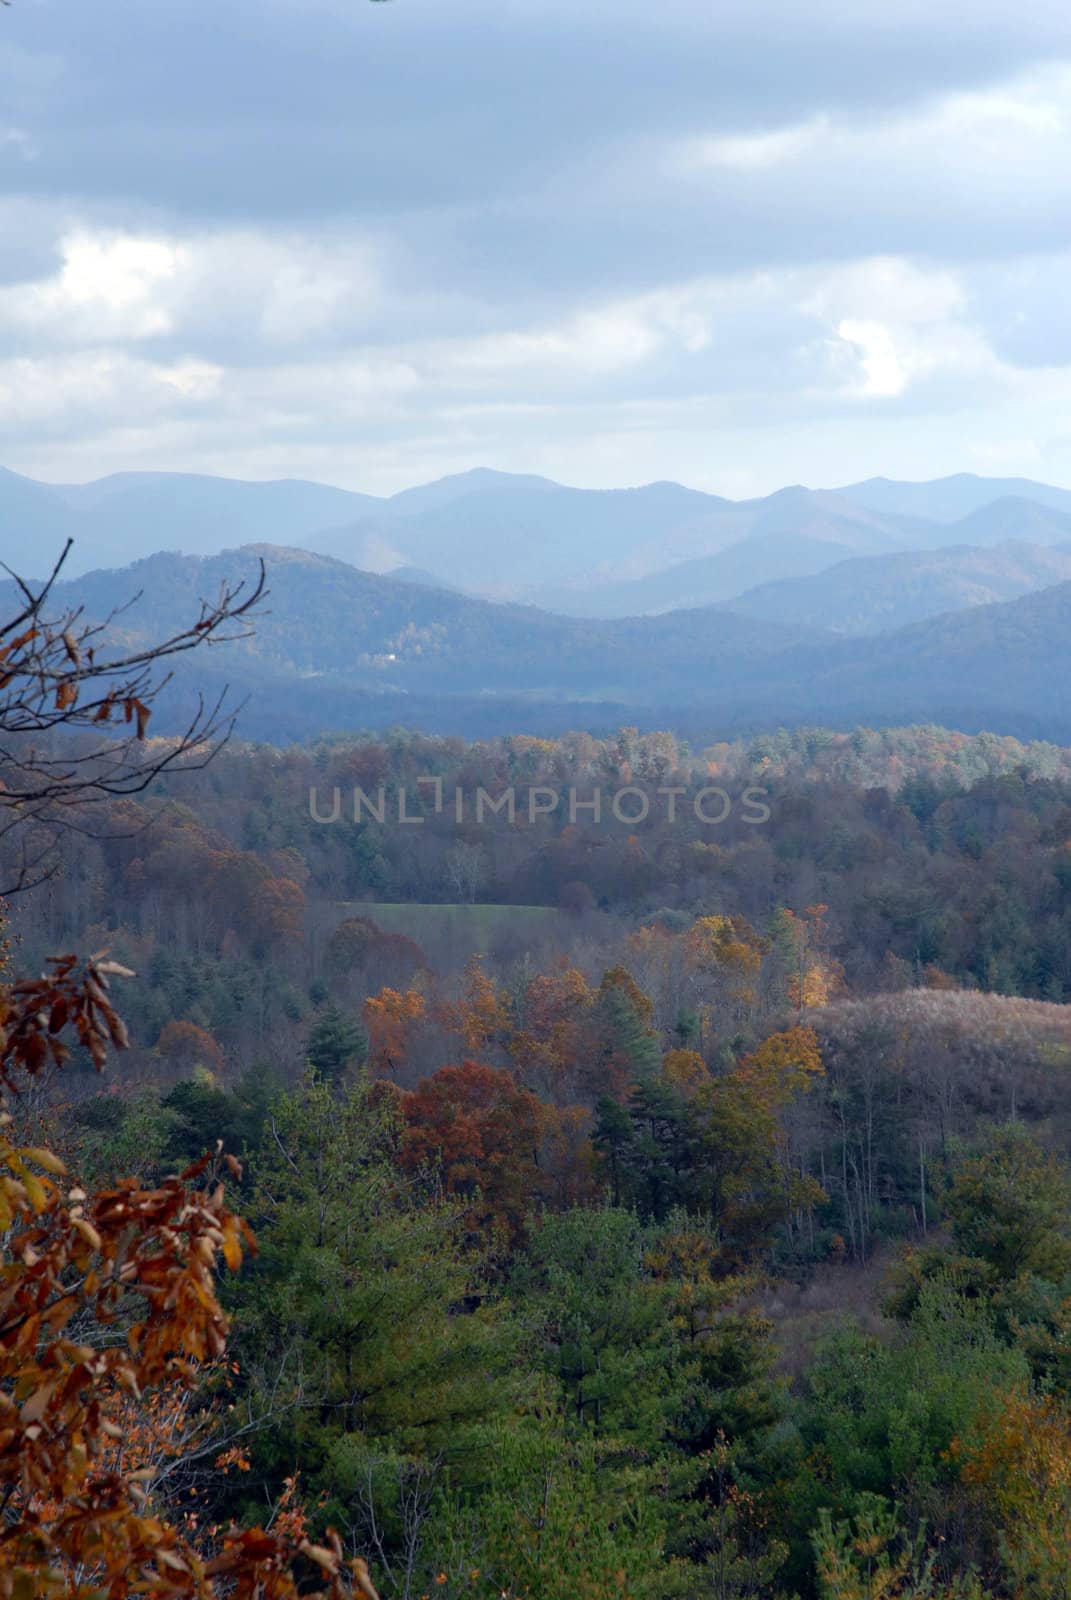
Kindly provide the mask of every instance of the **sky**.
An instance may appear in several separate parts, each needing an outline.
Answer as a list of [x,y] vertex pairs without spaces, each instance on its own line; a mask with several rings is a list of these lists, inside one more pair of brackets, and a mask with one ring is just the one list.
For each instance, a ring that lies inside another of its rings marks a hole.
[[80,481],[119,470],[180,469],[254,478],[305,477],[381,494],[480,464],[600,488],[670,478],[737,498],[798,482],[827,487],[878,474],[922,479],[959,471],[1071,481],[1071,7],[1050,0],[576,0],[221,0],[206,8],[168,0],[16,0],[0,20],[0,464],[51,481]]

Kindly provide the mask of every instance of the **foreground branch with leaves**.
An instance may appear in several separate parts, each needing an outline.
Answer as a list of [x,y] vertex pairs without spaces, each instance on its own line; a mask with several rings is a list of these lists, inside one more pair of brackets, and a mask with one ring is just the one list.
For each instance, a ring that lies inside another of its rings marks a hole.
[[[281,1518],[282,1531],[230,1528],[199,1543],[161,1517],[152,1503],[151,1484],[156,1468],[115,1452],[123,1431],[115,1418],[162,1387],[194,1389],[205,1365],[222,1357],[228,1326],[215,1289],[220,1260],[233,1272],[256,1243],[247,1226],[226,1207],[222,1172],[241,1175],[233,1156],[206,1157],[154,1189],[129,1179],[93,1196],[67,1184],[64,1164],[49,1149],[18,1147],[10,1138],[11,1115],[0,1113],[0,1549],[0,1595],[11,1600],[46,1600],[53,1596],[108,1600],[130,1595],[168,1596],[178,1600],[294,1600],[318,1580],[320,1600],[376,1599],[364,1561],[345,1561],[337,1537],[315,1546]],[[62,1066],[70,1050],[63,1035],[72,1028],[100,1066],[108,1042],[122,1046],[122,1027],[108,993],[107,963],[90,963],[80,971],[72,957],[56,961],[51,977],[0,991],[0,1083],[9,1092],[50,1063]]]

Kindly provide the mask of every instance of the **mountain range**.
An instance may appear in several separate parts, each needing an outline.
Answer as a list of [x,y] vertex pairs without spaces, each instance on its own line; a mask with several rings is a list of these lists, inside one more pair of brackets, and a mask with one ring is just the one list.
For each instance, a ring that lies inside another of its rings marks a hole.
[[1010,540],[992,547],[951,546],[933,551],[908,552],[844,560],[813,575],[781,578],[737,594],[725,604],[736,614],[749,616],[780,627],[787,625],[826,628],[838,634],[872,634],[902,627],[940,614],[1016,598],[1071,579],[1071,542],[1051,547]]
[[[745,666],[787,648],[824,638],[820,630],[789,625],[775,632],[760,621],[702,610],[610,621],[563,617],[531,607],[500,603],[367,572],[310,552],[260,543],[208,558],[161,553],[119,570],[100,570],[55,585],[51,598],[54,613],[80,605],[89,619],[102,619],[118,608],[114,631],[129,645],[144,645],[197,614],[200,600],[239,580],[252,585],[263,561],[269,587],[251,636],[229,643],[223,667],[238,682],[253,682],[266,675],[299,683],[325,680],[358,694],[517,694],[540,697],[647,699],[675,693],[680,683]],[[14,604],[13,585],[7,584],[0,603]]]
[[956,477],[919,485],[879,479],[830,491],[791,487],[762,498],[735,502],[665,482],[629,490],[577,490],[542,479],[477,470],[380,499],[310,482],[253,483],[177,474],[121,474],[86,485],[58,487],[0,471],[0,558],[24,577],[45,572],[68,537],[77,542],[52,601],[100,619],[123,607],[113,626],[134,643],[160,638],[228,580],[267,568],[270,591],[253,637],[180,663],[153,725],[162,730],[189,711],[197,688],[214,694],[227,679],[247,702],[241,730],[257,739],[303,738],[324,730],[406,724],[444,732],[559,731],[569,726],[672,725],[684,732],[761,729],[787,722],[930,721],[1071,741],[1071,715],[1064,698],[1071,640],[1071,492],[1027,481]]
[[65,568],[71,575],[97,567],[119,567],[161,550],[173,549],[206,556],[239,544],[261,540],[293,542],[298,531],[310,532],[377,503],[369,497],[322,485],[291,480],[260,483],[178,473],[120,473],[83,485],[47,485],[0,467],[0,559],[23,576],[42,577],[69,538],[75,543]]
[[876,513],[919,517],[938,522],[955,522],[983,509],[996,500],[1026,500],[1050,509],[1071,513],[1071,491],[1021,478],[993,478],[961,473],[921,483],[901,481],[878,477],[847,486],[838,491],[845,498]]
[[[127,605],[115,625],[130,643],[159,637],[196,613],[197,599],[265,564],[269,590],[252,638],[182,660],[154,718],[154,731],[166,732],[188,714],[197,691],[215,694],[227,680],[237,698],[249,696],[238,727],[246,737],[277,742],[333,730],[406,726],[469,737],[508,731],[551,734],[571,727],[670,726],[699,739],[801,723],[841,726],[941,722],[954,727],[1071,742],[1071,710],[1064,688],[1071,671],[1071,579],[1009,601],[970,606],[867,637],[844,637],[792,619],[769,620],[715,606],[626,619],[570,618],[366,572],[311,552],[261,544],[209,558],[160,554],[117,571],[98,571],[56,586],[53,610],[80,603],[90,619]],[[11,584],[0,604],[14,603]]]
[[1014,540],[1045,547],[1071,542],[1071,492],[1028,481],[958,476],[920,485],[877,479],[833,491],[790,487],[760,498],[736,502],[667,482],[620,490],[578,490],[541,478],[478,469],[380,498],[300,480],[257,483],[176,473],[121,473],[83,485],[49,485],[0,469],[0,559],[25,576],[41,576],[68,538],[75,540],[66,573],[118,567],[166,549],[200,557],[258,541],[304,549],[379,573],[394,571],[493,599],[525,602],[577,616],[620,617],[730,600],[763,583],[816,574],[845,560],[964,545],[991,546]]

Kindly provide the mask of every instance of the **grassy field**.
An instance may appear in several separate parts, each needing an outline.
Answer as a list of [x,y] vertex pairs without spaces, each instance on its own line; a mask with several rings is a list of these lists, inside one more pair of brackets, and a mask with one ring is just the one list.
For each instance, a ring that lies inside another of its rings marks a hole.
[[423,944],[447,941],[474,953],[486,953],[500,934],[507,930],[546,937],[552,934],[563,914],[555,907],[487,904],[441,903],[392,903],[340,902],[338,909],[343,917],[364,916],[387,932],[403,934]]

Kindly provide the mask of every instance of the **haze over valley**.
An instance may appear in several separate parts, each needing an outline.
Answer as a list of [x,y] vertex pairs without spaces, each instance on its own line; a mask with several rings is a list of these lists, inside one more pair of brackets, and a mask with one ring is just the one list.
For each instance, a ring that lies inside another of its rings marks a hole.
[[[248,737],[307,737],[331,728],[416,724],[466,735],[507,731],[512,720],[532,732],[561,732],[578,720],[604,731],[619,721],[748,732],[800,719],[830,724],[936,722],[1056,740],[1071,737],[1062,685],[1071,631],[1071,492],[1032,482],[959,477],[919,485],[877,481],[828,492],[789,487],[759,501],[733,502],[665,483],[621,491],[577,491],[540,479],[477,470],[378,501],[312,483],[249,483],[205,477],[128,474],[73,488],[43,485],[6,473],[0,486],[9,567],[76,541],[52,597],[57,606],[82,604],[94,619],[120,604],[124,632],[144,645],[227,581],[253,582],[263,560],[272,596],[252,638],[237,643],[207,682],[229,682],[246,702],[241,724]],[[187,712],[192,692],[181,669],[156,726]],[[145,553],[119,566],[86,571],[88,552]],[[344,509],[357,520],[323,528]]]

